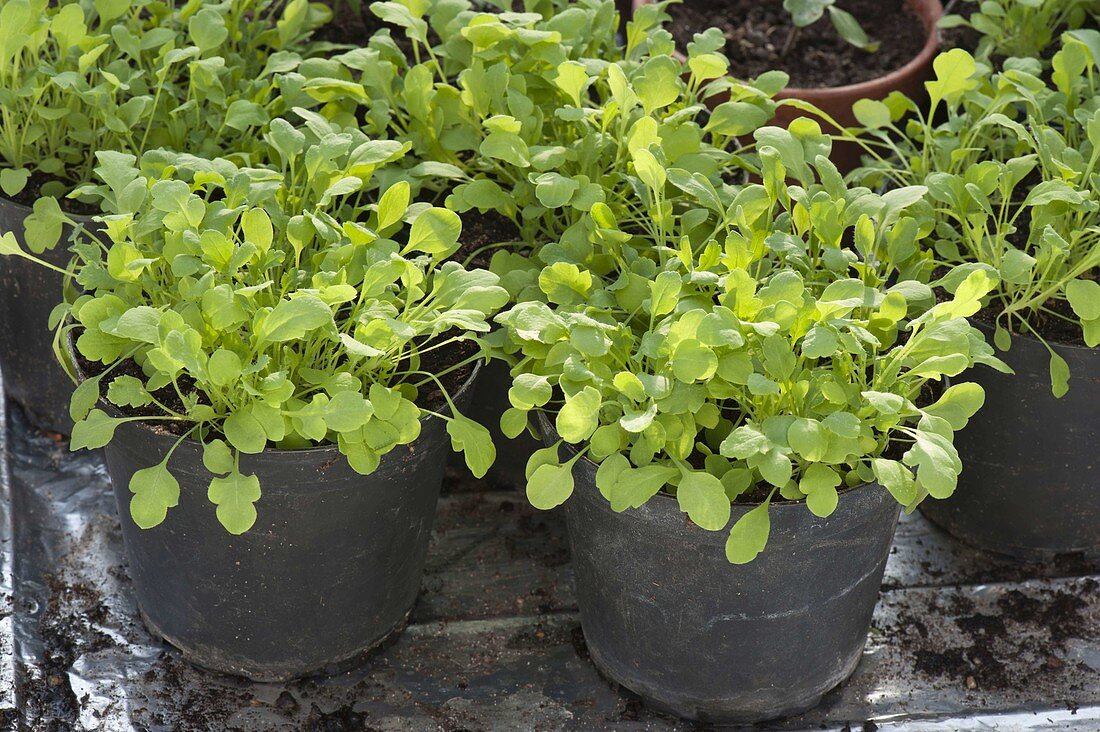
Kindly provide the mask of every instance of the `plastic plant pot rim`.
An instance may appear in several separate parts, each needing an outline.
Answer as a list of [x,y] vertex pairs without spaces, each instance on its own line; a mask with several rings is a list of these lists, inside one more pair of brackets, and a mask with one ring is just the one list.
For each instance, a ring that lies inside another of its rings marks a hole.
[[[893,87],[902,79],[919,73],[920,68],[929,64],[939,50],[939,35],[937,25],[943,14],[943,5],[941,0],[907,0],[911,6],[925,6],[931,11],[927,14],[931,24],[926,24],[927,40],[919,53],[901,67],[881,76],[859,83],[833,87],[786,87],[776,95],[777,100],[795,98],[815,103],[819,100],[828,101],[834,99],[843,100],[854,96],[858,98],[874,98],[876,90],[886,87]],[[632,0],[632,9],[636,10],[641,6],[655,4],[658,0]],[[677,48],[673,55],[681,61],[686,61],[686,56]],[[922,14],[921,21],[926,17]]]
[[[808,511],[804,500],[797,501],[784,501],[776,503],[769,503],[769,510],[780,510],[784,511],[796,509],[803,511]],[[838,495],[842,496],[866,489],[879,486],[878,482],[867,482],[838,490]],[[556,430],[544,412],[539,412],[538,416],[541,427],[545,430],[544,434],[557,436]],[[763,502],[744,503],[739,502],[731,505],[742,509],[746,512],[756,507],[763,505]],[[651,500],[659,497],[660,500],[677,501],[676,497],[662,490],[658,491]],[[591,465],[594,471],[599,466],[584,455],[581,460]],[[570,444],[562,442],[566,449],[576,453],[576,448]]]
[[[280,454],[301,456],[324,455],[331,453],[339,453],[339,445],[329,444],[294,450],[283,450],[275,448],[265,448],[259,455],[271,456]],[[457,401],[463,397],[476,381],[484,362],[483,360],[477,360],[462,387],[454,394],[450,396],[452,401]],[[66,336],[67,351],[76,371],[79,383],[83,383],[87,378],[80,370],[76,356],[75,346],[70,332]],[[149,432],[158,437],[166,437],[157,431],[155,425],[142,421],[133,421],[127,425]],[[181,445],[189,445],[200,450],[203,443],[187,437],[170,436]],[[111,415],[121,414],[117,408],[100,398],[98,405]],[[422,424],[436,418],[430,414],[424,414],[419,420]]]
[[[1100,345],[1096,346],[1081,345],[1074,343],[1068,343],[1054,339],[1045,339],[1045,343],[1056,350],[1064,350],[1071,353],[1084,355],[1100,352]],[[1025,333],[1020,333],[1009,331],[1012,341],[1019,339],[1034,347],[1044,348],[1044,342],[1029,332]],[[972,317],[968,319],[972,326],[980,330],[984,333],[992,334],[995,330],[995,325],[982,320]],[[1004,353],[1000,349],[996,349],[996,353]]]
[[[101,214],[91,215],[76,214],[62,210],[63,214],[77,224],[85,228],[94,223],[98,223]],[[33,208],[24,204],[13,200],[0,194],[0,208],[7,207],[23,213],[25,218],[33,212]]]

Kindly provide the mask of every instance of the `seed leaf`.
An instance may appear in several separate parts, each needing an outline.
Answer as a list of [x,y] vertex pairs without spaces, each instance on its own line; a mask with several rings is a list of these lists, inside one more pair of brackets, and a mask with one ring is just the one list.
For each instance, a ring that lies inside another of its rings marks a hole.
[[734,564],[747,564],[756,558],[766,545],[770,533],[769,500],[746,513],[732,526],[725,548],[727,560]]
[[729,522],[731,511],[731,505],[721,480],[712,475],[700,472],[689,472],[684,474],[677,488],[677,497],[680,507],[697,526],[709,531],[718,531],[724,529]]

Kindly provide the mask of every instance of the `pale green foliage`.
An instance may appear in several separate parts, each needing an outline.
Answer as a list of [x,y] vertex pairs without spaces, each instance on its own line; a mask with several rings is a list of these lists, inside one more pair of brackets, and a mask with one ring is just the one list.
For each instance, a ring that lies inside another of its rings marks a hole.
[[245,154],[271,117],[286,110],[285,102],[308,103],[280,94],[279,75],[300,70],[304,60],[297,50],[310,30],[322,22],[327,12],[302,0],[280,3],[263,0],[225,0],[219,3],[192,2],[178,5],[151,0],[49,3],[45,0],[4,0],[0,9],[0,188],[8,198],[21,191],[31,171],[50,178],[42,193],[59,197],[92,178],[96,150],[115,150],[136,153],[160,147],[212,156],[227,152]]
[[[558,506],[573,492],[570,464],[583,457],[598,463],[597,486],[617,512],[642,504],[662,489],[675,494],[683,511],[703,530],[731,530],[726,556],[733,562],[749,562],[767,543],[769,500],[805,500],[810,511],[823,516],[834,511],[842,488],[878,481],[910,510],[927,496],[948,497],[962,467],[950,439],[983,402],[980,386],[959,384],[928,401],[920,398],[925,384],[960,375],[978,361],[1001,367],[979,333],[966,322],[996,282],[983,271],[973,272],[950,301],[935,304],[927,280],[932,258],[920,248],[920,221],[929,215],[923,188],[900,189],[881,195],[864,188],[847,188],[826,158],[830,143],[813,121],[803,120],[786,130],[767,127],[756,132],[762,183],[728,187],[659,163],[669,142],[655,137],[629,151],[635,162],[634,177],[625,172],[614,206],[594,206],[585,223],[590,248],[574,261],[562,261],[572,250],[542,248],[546,262],[529,297],[496,319],[505,326],[500,348],[515,361],[516,386],[510,396],[515,412],[546,411],[571,460],[560,465],[555,450],[537,452],[528,469],[528,496],[536,507]],[[743,497],[765,501],[729,528],[730,502]],[[892,442],[900,447],[897,460],[886,455]]]
[[[900,95],[882,102],[864,102],[855,110],[861,121],[892,155],[875,156],[863,173],[871,185],[887,178],[897,184],[926,186],[934,215],[922,226],[934,227],[934,253],[947,273],[938,283],[951,293],[971,271],[986,270],[1000,281],[988,305],[996,311],[998,347],[1008,350],[1011,333],[1029,333],[1041,338],[1041,323],[1052,318],[1079,324],[1086,345],[1100,345],[1100,305],[1095,278],[1100,262],[1100,189],[1097,166],[1100,162],[1100,33],[1093,31],[1065,34],[1059,51],[1052,57],[1049,83],[1038,59],[1010,59],[999,74],[958,48],[940,55],[935,62],[936,78],[928,83],[932,109],[921,111]],[[1064,360],[1051,349],[1051,387],[1057,397],[1068,390],[1068,369]],[[894,122],[908,111],[917,112],[900,138]]]
[[[122,153],[102,153],[96,172],[105,184],[96,190],[111,214],[103,217],[105,236],[76,245],[76,280],[85,293],[71,304],[71,332],[80,355],[103,366],[82,385],[73,401],[73,449],[104,446],[122,421],[177,421],[185,434],[205,442],[204,463],[214,476],[208,493],[226,530],[239,534],[254,524],[261,487],[256,476],[241,474],[237,457],[275,447],[289,449],[335,443],[357,471],[370,474],[389,451],[418,439],[422,419],[433,413],[446,420],[456,449],[464,451],[474,471],[482,475],[495,458],[488,431],[458,414],[452,403],[422,404],[421,395],[436,388],[439,376],[470,365],[470,358],[433,373],[421,368],[424,355],[489,331],[487,319],[508,300],[495,275],[445,261],[456,250],[461,228],[453,212],[409,203],[396,182],[378,207],[373,171],[400,160],[404,147],[337,128],[307,113],[307,129],[273,126],[270,143],[285,149],[282,164],[269,168],[242,168],[231,162],[154,152],[140,162]],[[165,465],[139,471],[131,485],[135,521],[144,528],[161,522],[178,497],[178,486]],[[120,418],[91,407],[98,396],[119,407],[147,406],[160,416]],[[120,364],[133,358],[144,376],[115,375]]]
[[694,112],[674,122],[672,113],[696,108],[705,97],[733,88],[734,100],[749,110],[739,118],[757,120],[753,129],[771,117],[775,105],[760,91],[735,84],[726,77],[727,62],[711,49],[693,51],[688,69],[674,59],[654,9],[642,9],[628,29],[626,47],[615,45],[615,4],[602,0],[567,3],[528,2],[530,13],[478,13],[461,2],[395,0],[371,5],[375,14],[400,27],[412,45],[412,55],[403,54],[385,33],[372,38],[369,48],[337,57],[358,71],[370,97],[365,116],[375,133],[411,143],[411,153],[406,159],[412,181],[438,194],[447,207],[459,213],[492,211],[515,222],[519,240],[495,243],[487,248],[521,249],[533,243],[556,242],[596,203],[604,202],[607,188],[600,177],[615,169],[620,140],[640,117],[661,111],[668,124],[661,132],[668,135],[674,126],[681,136],[676,159],[697,159],[691,166],[712,172],[729,153],[722,150],[728,131],[711,147]]
[[1062,31],[1079,29],[1100,18],[1100,3],[1096,0],[983,0],[970,15],[956,14],[945,16],[939,24],[940,28],[970,27],[981,35],[975,54],[980,58],[990,60],[1009,57],[1044,58],[1046,51]]

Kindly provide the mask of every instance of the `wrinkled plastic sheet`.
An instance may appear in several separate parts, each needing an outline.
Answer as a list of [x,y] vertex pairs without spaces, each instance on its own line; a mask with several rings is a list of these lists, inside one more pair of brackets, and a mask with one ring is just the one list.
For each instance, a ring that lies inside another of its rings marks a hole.
[[[522,494],[501,486],[477,490],[456,477],[441,504],[422,597],[403,638],[359,669],[343,675],[284,684],[258,684],[195,669],[144,629],[130,592],[113,498],[99,454],[70,454],[63,440],[31,430],[16,407],[1,404],[0,433],[0,604],[0,728],[38,730],[499,730],[556,729],[671,730],[697,727],[647,711],[638,699],[600,678],[588,660],[574,605],[563,527],[554,515],[535,512],[524,504]],[[798,718],[766,725],[767,729],[888,730],[1100,730],[1100,564],[1079,557],[1028,569],[957,546],[916,517],[902,522],[864,659],[850,681],[827,696],[820,708]]]

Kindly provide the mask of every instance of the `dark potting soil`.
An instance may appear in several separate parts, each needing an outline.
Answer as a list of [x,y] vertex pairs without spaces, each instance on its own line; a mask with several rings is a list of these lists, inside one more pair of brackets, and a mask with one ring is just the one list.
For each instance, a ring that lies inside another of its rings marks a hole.
[[837,33],[827,13],[817,22],[799,31],[785,54],[784,49],[795,27],[780,0],[689,0],[667,8],[673,20],[670,29],[679,47],[684,50],[695,34],[717,25],[727,39],[724,52],[731,62],[731,72],[735,77],[752,78],[776,68],[790,74],[790,86],[802,88],[838,87],[872,80],[899,69],[918,55],[928,39],[923,24],[903,0],[838,0],[837,6],[853,15],[872,39],[882,43],[877,53],[868,53],[848,43]]
[[[314,40],[352,46],[366,46],[373,35],[384,29],[388,29],[392,38],[400,50],[409,58],[413,58],[413,44],[408,38],[403,28],[384,22],[369,9],[374,0],[321,0],[332,10],[333,20],[316,30],[313,36]],[[499,13],[500,9],[486,2],[473,2],[473,9],[479,12]],[[439,37],[429,29],[428,40],[433,46],[439,42]],[[518,12],[522,12],[522,0],[517,0]]]
[[450,259],[464,264],[473,255],[477,253],[469,263],[469,267],[487,269],[491,259],[497,248],[483,249],[501,243],[518,241],[521,235],[520,230],[512,220],[496,211],[480,212],[475,208],[461,214],[462,224],[462,231],[459,241],[460,247]]
[[[436,375],[447,393],[453,399],[469,378],[475,366],[475,362],[471,360],[479,350],[478,344],[468,340],[462,340],[444,347],[431,349],[421,355],[420,370]],[[416,402],[421,408],[438,411],[446,406],[446,401],[439,385],[434,380],[420,387]],[[441,376],[440,374],[455,365],[468,361],[465,365]],[[450,332],[439,336],[440,341],[453,337],[456,333]]]
[[[1050,299],[1045,306],[1047,312],[1041,311],[1028,316],[1028,323],[1048,343],[1081,347],[1087,347],[1081,327],[1077,322],[1078,318],[1066,300]],[[1004,307],[1003,303],[995,300],[972,317],[993,328]],[[1032,336],[1030,332],[1018,325],[1012,329],[1014,335]],[[1002,319],[1001,324],[1006,324]]]
[[[1066,300],[1050,299],[1044,306],[1047,312],[1042,311],[1028,315],[1028,323],[1048,343],[1080,347],[1087,347],[1081,328],[1077,323],[1078,318]],[[972,317],[972,319],[993,328],[1004,309],[1004,303],[993,298],[985,307]],[[1012,335],[1033,336],[1028,330],[1019,326],[1015,320]],[[938,303],[952,299],[949,294],[937,288],[935,292]],[[932,282],[946,274],[947,270],[941,267],[933,271]],[[1009,239],[1022,248],[1022,242],[1026,240],[1026,236],[1018,241],[1018,232]],[[1100,279],[1100,270],[1095,270],[1089,274],[1089,279]],[[1006,322],[1002,320],[1000,325],[1005,326]]]
[[[66,192],[72,187],[55,177],[45,174],[40,171],[32,171],[25,186],[17,195],[9,200],[31,208],[39,198],[43,197],[42,188],[48,184],[56,182],[62,183]],[[100,213],[100,207],[73,199],[62,197],[58,197],[58,203],[62,210],[69,214],[83,216],[93,216]]]
[[38,631],[42,642],[41,659],[41,679],[25,674],[18,674],[17,692],[26,706],[24,714],[41,721],[43,732],[61,732],[74,729],[79,719],[80,703],[68,682],[68,674],[77,657],[111,646],[111,640],[97,629],[106,620],[107,610],[101,596],[94,588],[82,583],[68,584],[52,574],[44,578],[48,596],[38,622]]
[[[1038,312],[1028,316],[1028,322],[1047,342],[1076,346],[1085,346],[1082,330],[1076,322],[1077,318],[1067,301],[1052,298],[1044,306],[1048,312]],[[1018,219],[1017,230],[1007,237],[1009,242],[1019,249],[1027,251],[1027,242],[1031,237],[1031,220],[1029,216],[1022,216]],[[1041,182],[1040,176],[1033,172],[1016,187],[1016,194],[1021,205],[1034,186]],[[991,326],[1003,310],[1003,303],[992,301],[989,306],[978,313],[976,317]],[[1087,276],[1092,279],[1100,279],[1100,268],[1096,268]],[[1026,333],[1026,329],[1016,328],[1014,332],[1021,330]]]
[[[186,408],[178,393],[189,394],[195,391],[193,379],[183,374],[178,380],[179,392],[171,384],[153,392],[152,397],[173,411],[182,412]],[[101,383],[101,395],[105,400],[107,387],[114,378],[126,375],[140,379],[144,385],[146,377],[138,363],[132,359],[126,359],[118,364]],[[103,374],[107,368],[102,362],[89,360],[74,347],[79,375],[93,377]],[[128,417],[161,417],[165,414],[155,403],[141,407],[118,407],[112,404],[111,408]],[[151,423],[157,430],[180,436],[186,435],[190,431],[191,423],[162,420],[158,420]],[[204,403],[210,402],[200,392],[200,401]],[[79,337],[79,331],[72,337]]]
[[404,29],[384,22],[370,10],[371,0],[327,0],[324,4],[330,7],[334,17],[331,21],[314,32],[313,40],[353,46],[366,46],[371,37],[383,29],[388,29],[397,46],[408,56],[412,56],[412,44],[405,35]]
[[[976,51],[981,39],[981,34],[972,28],[964,26],[940,30],[940,37],[942,50],[947,50],[955,48],[960,48],[972,54]],[[980,4],[975,0],[957,0],[945,4],[945,15],[959,15],[967,19],[979,9]]]

